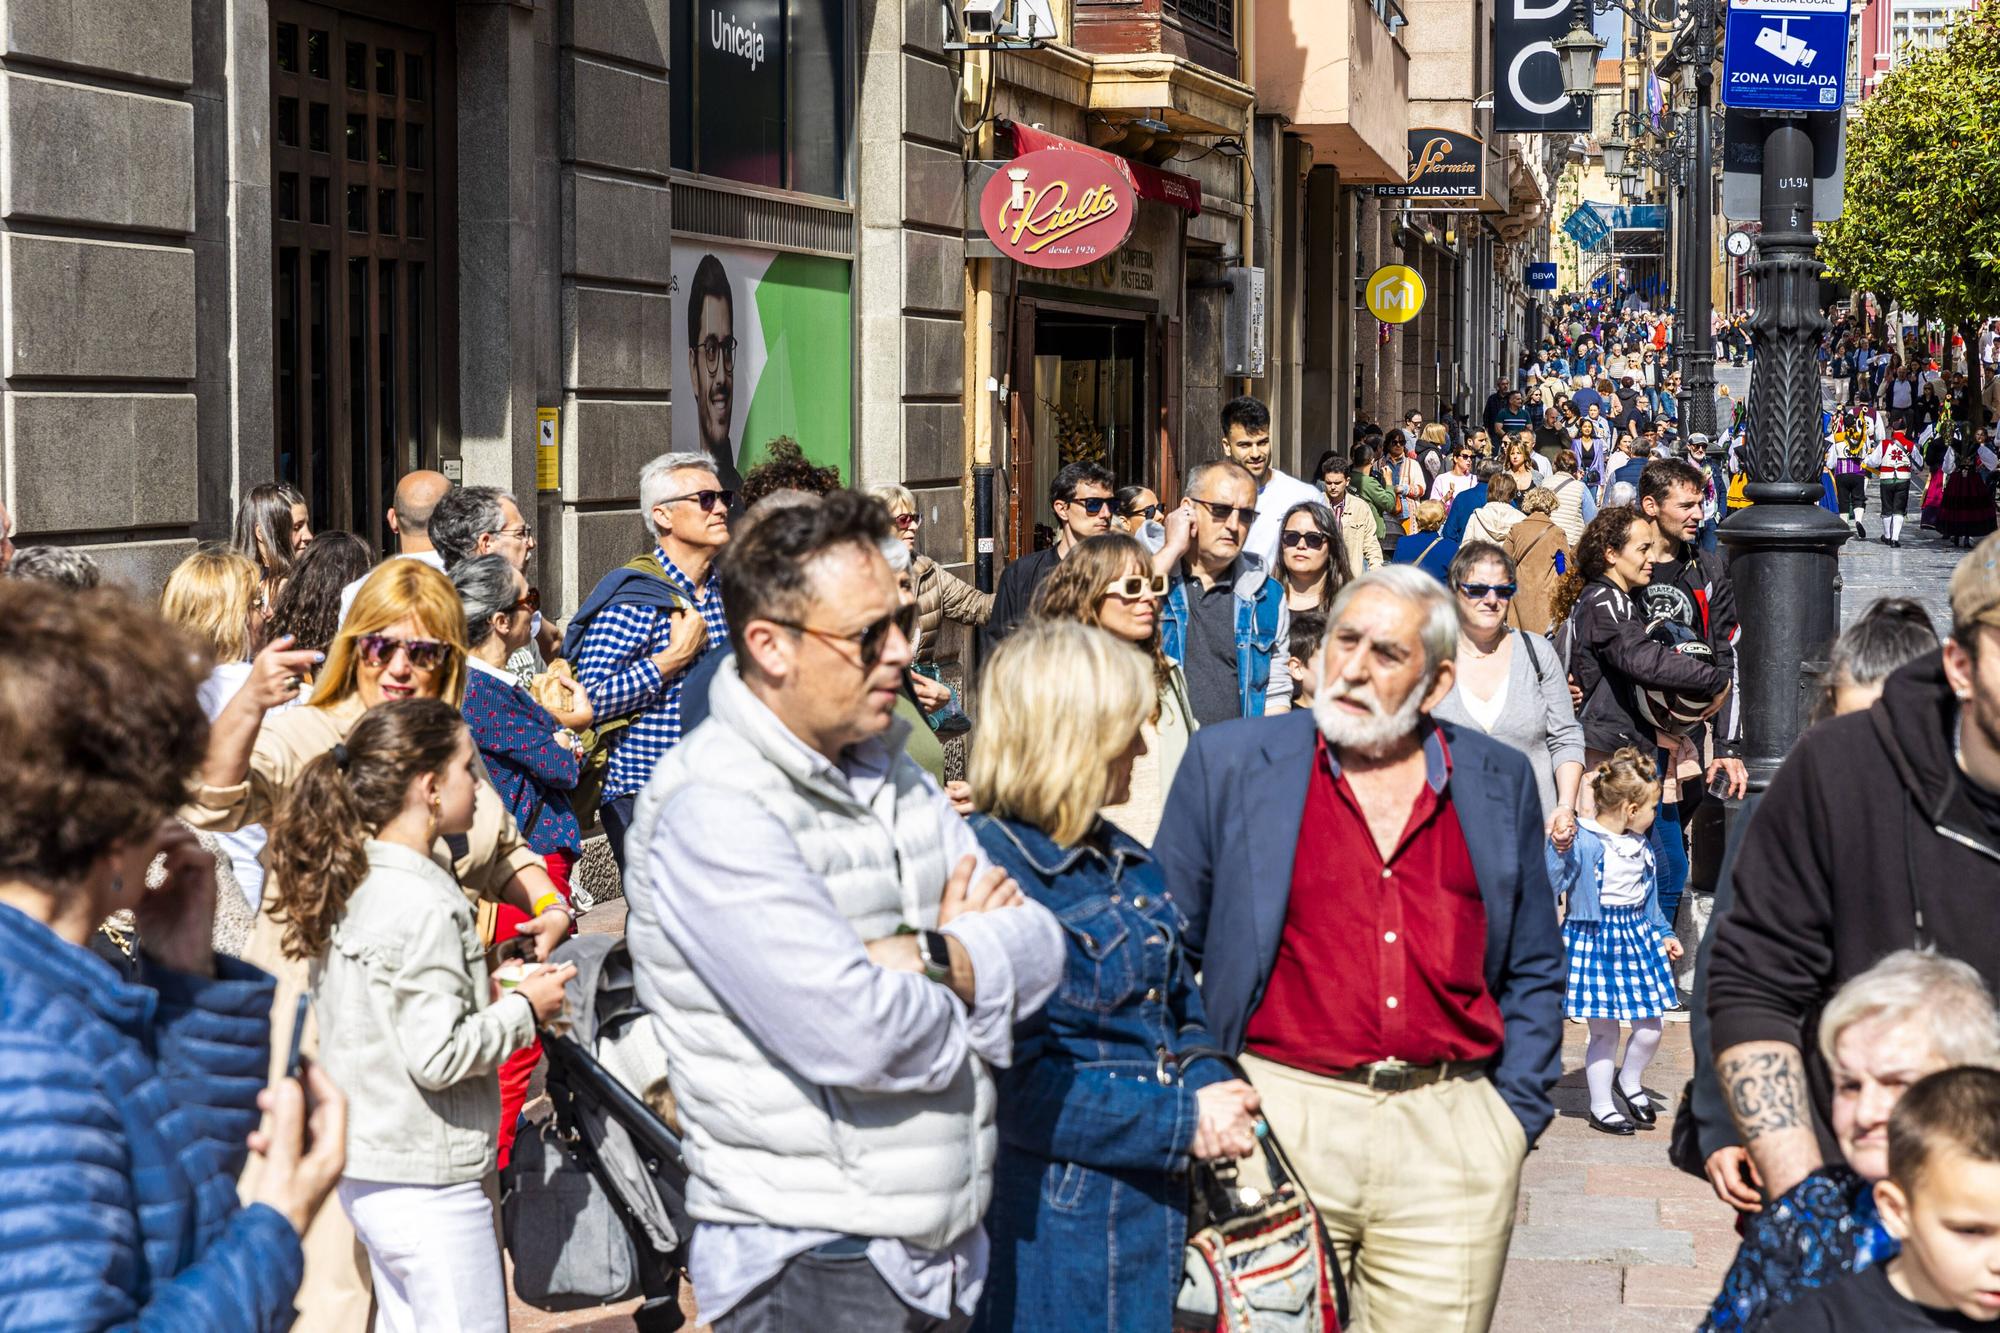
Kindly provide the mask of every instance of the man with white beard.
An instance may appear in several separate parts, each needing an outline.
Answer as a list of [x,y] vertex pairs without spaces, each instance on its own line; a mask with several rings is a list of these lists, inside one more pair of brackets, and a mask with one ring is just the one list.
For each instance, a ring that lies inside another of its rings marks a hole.
[[1458,624],[1448,591],[1422,570],[1397,564],[1368,571],[1336,596],[1316,665],[1321,685],[1310,712],[1206,726],[1192,736],[1167,802],[1154,854],[1183,912],[1213,1035],[1242,1065],[1325,1220],[1375,1333],[1486,1329],[1498,1295],[1525,1153],[1553,1117],[1549,1091],[1559,1075],[1564,958],[1543,856],[1543,820],[1532,769],[1518,750],[1429,716],[1452,688]]

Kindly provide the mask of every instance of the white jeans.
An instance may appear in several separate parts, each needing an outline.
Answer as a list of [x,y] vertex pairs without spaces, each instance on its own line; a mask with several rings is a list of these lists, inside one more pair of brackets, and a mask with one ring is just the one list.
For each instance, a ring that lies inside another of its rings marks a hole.
[[432,1333],[439,1330],[473,1333],[505,1333],[508,1326],[505,1282],[490,1200],[478,1181],[449,1186],[400,1185],[343,1178],[338,1187],[339,1200],[369,1256],[374,1286],[377,1333]]

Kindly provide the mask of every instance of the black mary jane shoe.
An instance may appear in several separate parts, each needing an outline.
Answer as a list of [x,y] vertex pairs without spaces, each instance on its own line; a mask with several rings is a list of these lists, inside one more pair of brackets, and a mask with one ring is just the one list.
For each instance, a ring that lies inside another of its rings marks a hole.
[[1636,1096],[1626,1093],[1614,1079],[1613,1092],[1614,1101],[1631,1121],[1641,1128],[1650,1129],[1657,1123],[1659,1110],[1652,1102],[1650,1096],[1643,1088]]
[[1633,1136],[1636,1132],[1636,1125],[1621,1113],[1615,1112],[1609,1117],[1599,1117],[1594,1112],[1589,1114],[1589,1122],[1592,1128],[1603,1133],[1619,1136]]

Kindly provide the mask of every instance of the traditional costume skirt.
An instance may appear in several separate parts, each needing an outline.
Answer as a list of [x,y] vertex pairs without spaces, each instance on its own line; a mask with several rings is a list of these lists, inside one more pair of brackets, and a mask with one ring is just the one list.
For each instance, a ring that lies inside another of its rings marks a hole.
[[1961,468],[1953,471],[1945,482],[1938,528],[1944,536],[1980,538],[1994,531],[1997,524],[1992,487],[1978,470]]
[[1664,937],[1648,920],[1644,904],[1625,907],[1603,906],[1599,922],[1567,920],[1562,929],[1568,960],[1568,979],[1564,1005],[1566,1017],[1614,1019],[1624,1021],[1659,1017],[1679,1001],[1670,964],[1664,952]]

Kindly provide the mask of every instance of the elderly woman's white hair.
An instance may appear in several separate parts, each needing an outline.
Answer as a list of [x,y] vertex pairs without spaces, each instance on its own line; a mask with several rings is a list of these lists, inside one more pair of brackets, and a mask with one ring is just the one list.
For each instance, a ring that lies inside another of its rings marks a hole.
[[1965,962],[1924,951],[1907,949],[1894,952],[1842,984],[1822,1014],[1817,1035],[1821,1054],[1831,1066],[1839,1037],[1845,1030],[1863,1021],[1879,1021],[1892,1025],[1913,1022],[1925,1032],[1936,1055],[1950,1065],[2000,1066],[2000,1011],[1979,973]]

